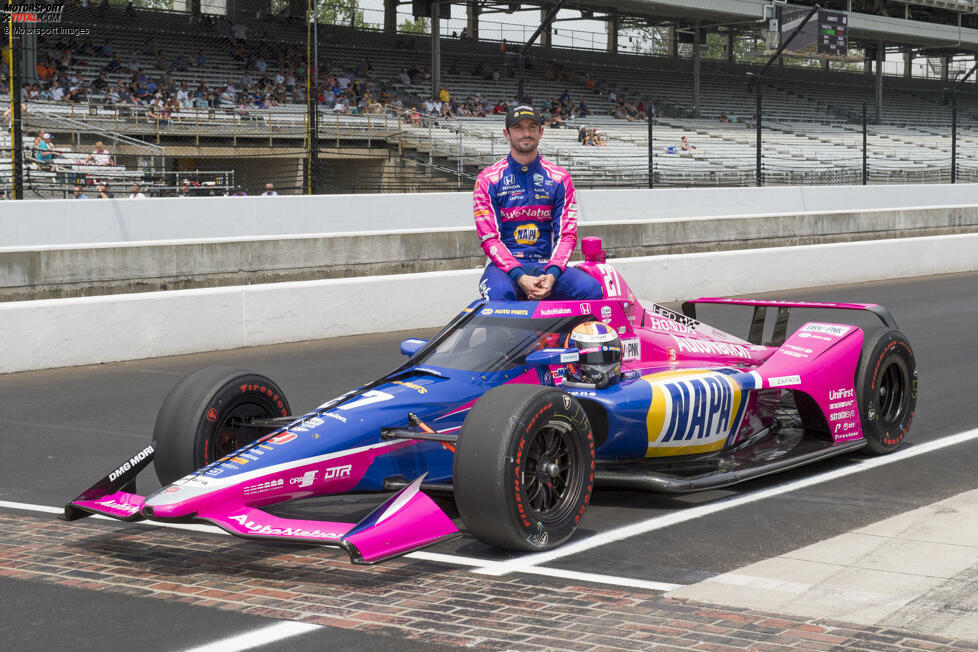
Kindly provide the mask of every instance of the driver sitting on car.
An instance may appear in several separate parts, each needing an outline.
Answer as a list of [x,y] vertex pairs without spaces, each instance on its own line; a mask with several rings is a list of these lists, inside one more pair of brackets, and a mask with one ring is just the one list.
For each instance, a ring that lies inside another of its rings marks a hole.
[[577,325],[567,336],[565,347],[578,349],[579,361],[567,364],[562,385],[567,387],[604,388],[613,385],[621,379],[622,371],[622,349],[619,337],[615,330],[606,324],[596,321],[589,321]]
[[475,185],[473,200],[476,229],[483,249],[490,261],[480,281],[480,292],[486,299],[495,301],[534,300],[578,300],[601,299],[603,295],[599,282],[586,272],[566,266],[577,244],[577,213],[576,192],[568,171],[539,156],[537,148],[544,129],[539,114],[530,105],[519,105],[508,110],[503,133],[511,147],[510,155],[480,172]]

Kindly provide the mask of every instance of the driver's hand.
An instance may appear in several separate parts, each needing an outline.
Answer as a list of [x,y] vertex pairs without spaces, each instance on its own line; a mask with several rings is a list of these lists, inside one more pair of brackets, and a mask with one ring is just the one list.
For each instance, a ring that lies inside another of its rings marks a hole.
[[531,300],[543,300],[549,297],[550,294],[555,283],[555,277],[551,274],[545,274],[535,278],[535,287],[532,293],[528,292],[527,295]]
[[538,278],[524,274],[518,278],[517,283],[529,299],[537,299],[534,295],[537,291]]

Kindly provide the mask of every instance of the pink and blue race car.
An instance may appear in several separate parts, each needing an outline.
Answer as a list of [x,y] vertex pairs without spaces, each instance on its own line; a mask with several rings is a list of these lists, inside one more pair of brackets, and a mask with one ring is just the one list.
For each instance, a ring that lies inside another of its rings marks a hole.
[[[604,299],[584,301],[474,302],[430,340],[405,339],[400,348],[408,360],[385,376],[334,399],[303,416],[292,416],[284,393],[274,381],[249,371],[208,367],[181,380],[166,397],[155,424],[153,442],[64,507],[67,521],[98,513],[126,521],[206,522],[241,537],[333,545],[346,549],[355,563],[374,563],[460,535],[458,527],[427,494],[453,495],[463,526],[481,541],[515,551],[539,551],[559,546],[573,536],[586,511],[595,484],[665,492],[685,492],[726,486],[861,448],[878,455],[895,450],[905,439],[914,415],[917,393],[916,361],[910,345],[887,310],[877,305],[711,299],[686,302],[681,313],[636,298],[616,269],[606,262],[598,238],[585,238],[583,270],[603,284]],[[592,319],[608,325],[619,334],[623,356],[621,380],[603,388],[563,385],[563,369],[579,357],[578,349],[561,347],[572,328]],[[395,492],[360,522],[301,520],[272,515],[266,506],[310,497],[356,492]],[[699,322],[695,309],[705,304],[734,304],[754,309],[746,340]],[[791,307],[870,312],[882,323],[871,329],[829,321],[807,322],[790,334],[786,330]],[[152,462],[163,488],[145,497],[134,492],[135,477]]]

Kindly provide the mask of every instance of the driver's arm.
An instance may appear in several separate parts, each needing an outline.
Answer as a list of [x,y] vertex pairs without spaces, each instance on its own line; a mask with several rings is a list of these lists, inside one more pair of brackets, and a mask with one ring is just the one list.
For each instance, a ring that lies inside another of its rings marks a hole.
[[506,246],[501,240],[500,231],[501,218],[498,203],[488,175],[484,171],[479,176],[476,182],[473,197],[473,207],[477,233],[483,250],[493,263],[502,271],[508,274],[518,284],[520,277],[524,276],[521,266]]

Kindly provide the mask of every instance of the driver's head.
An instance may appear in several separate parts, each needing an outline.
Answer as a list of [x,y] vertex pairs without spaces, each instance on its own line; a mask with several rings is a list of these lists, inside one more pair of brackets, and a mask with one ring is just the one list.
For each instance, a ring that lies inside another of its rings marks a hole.
[[565,378],[572,381],[593,385],[598,388],[606,387],[617,382],[620,378],[621,372],[622,348],[617,332],[606,324],[596,321],[589,321],[578,325],[568,334],[565,344],[566,348],[577,348],[579,355],[579,361],[567,364]]

